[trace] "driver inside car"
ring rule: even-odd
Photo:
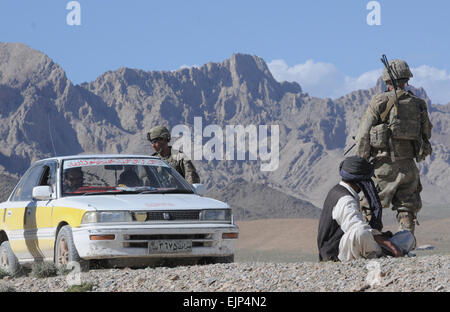
[[[83,186],[83,173],[80,166],[75,168],[71,168],[64,171],[64,183],[63,187],[64,189],[64,193],[72,193],[74,192],[78,189]]]

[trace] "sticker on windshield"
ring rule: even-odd
[[[139,159],[135,158],[102,158],[100,159],[80,159],[68,160],[64,161],[64,165],[63,169],[67,169],[77,167],[97,166],[108,165],[131,165],[154,166],[167,166],[162,160],[156,159],[151,159],[143,158]]]

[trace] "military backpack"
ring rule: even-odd
[[[423,140],[422,139],[421,124],[422,100],[416,97],[410,92],[403,90],[398,90],[396,96],[390,96],[384,112],[380,114],[381,123],[371,128],[370,133],[370,145],[377,149],[391,149],[392,156],[392,149],[395,149],[395,140],[409,140],[414,146],[416,157],[424,158],[423,155],[419,155],[422,151]]]

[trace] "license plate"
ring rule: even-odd
[[[149,241],[148,247],[149,253],[172,253],[187,252],[192,251],[192,241],[190,240],[155,240],[153,241]]]

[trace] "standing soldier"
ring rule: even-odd
[[[173,149],[167,144],[170,142],[171,136],[169,131],[166,127],[162,126],[157,127],[153,128],[147,134],[147,138],[151,143],[156,152],[152,155],[160,157],[169,164],[181,174],[185,178],[187,182],[191,184],[200,183],[200,179],[192,162],[183,152]]]
[[[388,65],[387,60],[384,55],[382,60],[385,65],[382,76],[388,88],[384,93],[378,94],[373,97],[359,127],[356,139],[356,154],[368,160],[373,156],[375,169],[375,175],[374,180],[383,208],[389,208],[392,202],[392,209],[397,211],[397,219],[401,230],[405,229],[414,232],[418,212],[422,206],[420,194],[422,187],[420,180],[419,171],[415,163],[414,158],[419,162],[432,153],[430,141],[432,125],[429,119],[426,102],[405,89],[409,79],[413,76],[407,63],[402,60],[391,60]],[[361,207],[367,221],[372,217],[370,211],[363,202]]]

